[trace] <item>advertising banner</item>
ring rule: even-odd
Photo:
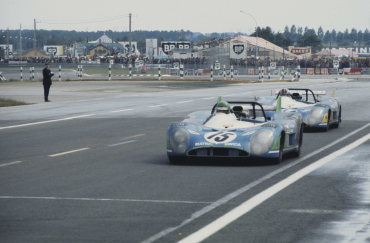
[[[12,44],[6,45],[7,44],[2,44],[0,45],[1,49],[5,50],[4,51],[4,55],[13,55],[13,46]]]
[[[211,76],[211,69],[198,69],[198,76]]]
[[[178,49],[190,49],[191,43],[192,42],[186,41],[178,41],[180,42],[174,41],[164,41],[166,42],[161,42],[161,44],[162,52],[166,55],[174,55],[170,53],[171,50]],[[188,52],[183,52],[186,53]]]
[[[146,57],[153,57],[157,55],[157,39],[146,39]]]
[[[361,68],[344,68],[344,75],[361,75]]]
[[[63,56],[63,46],[44,46],[44,51],[48,53],[49,55],[58,56]]]
[[[172,41],[173,42],[169,41],[165,41],[167,42],[161,42],[161,45],[163,54],[167,55],[171,55],[170,54],[170,51],[176,48],[176,42]],[[172,53],[171,53],[172,56],[174,54]]]
[[[289,57],[294,57],[301,56],[307,58],[311,58],[311,47],[299,47],[289,46]]]
[[[137,42],[133,42],[132,40],[131,45],[131,54],[136,53],[137,51]],[[123,45],[125,49],[125,54],[127,54],[129,50],[129,43],[128,41],[126,42],[117,42]]]
[[[309,75],[330,75],[330,69],[328,68],[306,68],[306,74]]]
[[[230,52],[230,58],[236,58],[234,59],[243,58],[247,58],[247,43],[243,42],[241,43],[235,42],[231,42],[230,45],[230,49],[229,54]]]

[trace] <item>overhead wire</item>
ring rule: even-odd
[[[79,24],[94,23],[99,22],[110,21],[125,18],[129,17],[129,15],[127,13],[126,15],[122,15],[109,17],[96,19],[82,20],[73,20],[67,21],[49,20],[38,20],[39,23],[48,24]]]

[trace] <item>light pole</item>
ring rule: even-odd
[[[256,26],[256,62],[257,60],[258,52],[257,48],[258,50],[258,41],[257,43],[258,35],[258,26],[256,21],[254,17],[250,14],[246,12],[242,11],[239,12],[241,12],[249,15],[254,19]]]

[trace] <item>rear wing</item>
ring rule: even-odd
[[[326,95],[327,92],[325,91],[312,91],[314,95]],[[295,90],[293,89],[289,89],[291,92],[292,90],[295,91],[290,93],[297,93],[301,95],[304,94],[306,94],[306,92],[302,91]],[[275,95],[278,95],[280,91],[281,90],[276,90],[275,93]]]

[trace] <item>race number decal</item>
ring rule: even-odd
[[[204,135],[205,140],[206,140],[211,143],[217,144],[218,143],[227,143],[233,141],[237,136],[235,133],[231,132],[211,132]]]

